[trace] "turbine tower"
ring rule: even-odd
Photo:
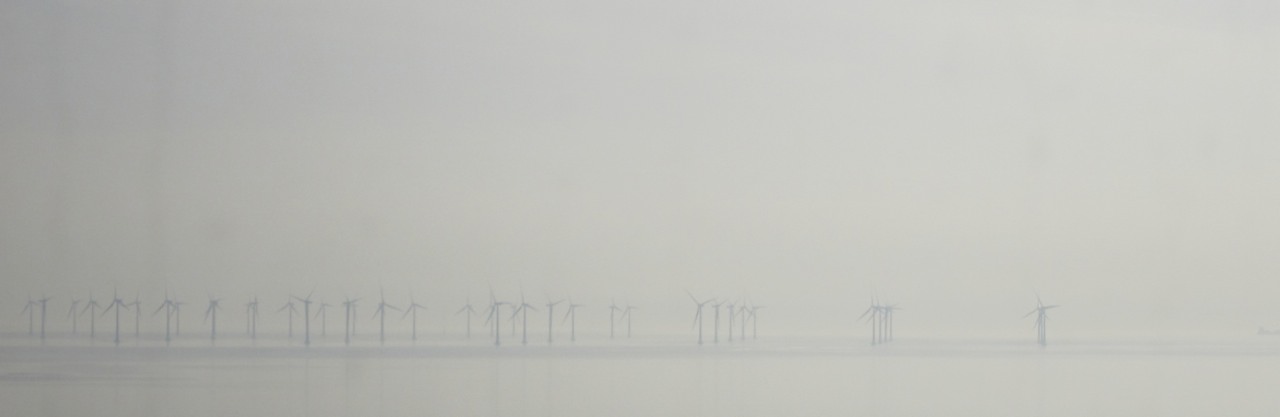
[[[106,316],[106,313],[110,312],[114,307],[115,313],[115,345],[120,345],[120,308],[130,308],[125,305],[123,299],[120,299],[120,294],[113,291],[111,294],[111,303],[106,306],[106,310],[102,310],[102,315]]]
[[[73,299],[71,303],[70,309],[68,314],[68,318],[72,320],[73,327],[72,334],[77,334],[78,330],[78,316],[76,313],[81,300]]]
[[[880,341],[879,325],[883,307],[872,297],[872,303],[869,307],[858,319],[861,320],[865,319],[871,323],[871,345],[878,345]]]
[[[520,304],[516,307],[510,319],[511,319],[514,327],[514,320],[517,315],[522,315],[522,345],[527,345],[528,341],[527,336],[527,316],[528,310],[532,310],[537,311],[535,307],[527,303],[522,292]]]
[[[354,313],[356,304],[360,299],[352,299],[348,296],[343,303],[345,310],[344,339],[346,345],[350,345],[350,341],[351,337],[354,332]]]
[[[567,311],[563,320],[561,321],[569,320],[571,327],[571,342],[576,342],[576,310],[584,306],[585,305],[579,304],[574,304],[570,298]]]
[[[180,329],[181,307],[187,302],[180,301],[175,298],[172,304],[172,311],[174,318],[174,337],[180,336]]]
[[[135,292],[135,300],[127,305],[134,310],[135,314],[135,344],[139,341],[140,337],[140,319],[142,315],[142,311],[140,301],[140,294]]]
[[[87,304],[80,314],[88,313],[90,320],[90,337],[92,341],[96,336],[96,323],[97,311],[101,307],[93,297],[91,293]]]
[[[409,316],[412,316],[412,339],[415,343],[417,340],[417,321],[416,314],[419,309],[426,310],[426,307],[416,302],[412,293],[410,295],[411,302],[406,309],[401,319],[402,320]]]
[[[380,343],[385,345],[385,320],[386,310],[389,308],[393,310],[400,311],[400,309],[390,304],[385,302],[385,292],[380,289],[381,298],[374,315],[380,318]]]
[[[315,290],[312,290],[307,296],[306,298],[302,298],[295,296],[290,296],[294,299],[298,300],[304,304],[304,309],[302,314],[304,318],[304,346],[309,346],[310,344],[309,324],[310,316],[310,306],[312,302],[311,298]],[[292,313],[291,318],[292,320]]]
[[[490,289],[490,307],[489,307],[485,324],[493,323],[493,331],[495,337],[494,346],[501,346],[500,339],[500,314],[501,316],[500,307],[509,303],[498,301],[494,295],[492,289]]]
[[[221,308],[219,304],[221,300],[210,295],[209,296],[208,306],[205,313],[205,320],[211,322],[211,343],[216,342],[217,318],[217,313]]]
[[[1046,329],[1047,321],[1047,317],[1046,310],[1058,307],[1058,305],[1044,305],[1041,300],[1039,295],[1037,293],[1037,307],[1022,317],[1025,318],[1033,314],[1037,314],[1035,326],[1037,333],[1037,341],[1040,346],[1047,346],[1047,333]]]
[[[727,325],[728,333],[728,340],[731,344],[734,336],[733,329],[735,322],[735,316],[736,310],[734,301],[729,301],[727,304],[729,316],[728,327]]]
[[[724,301],[718,301],[710,303],[714,310],[714,318],[713,322],[714,326],[713,335],[713,343],[718,345],[719,337],[719,328],[720,312],[720,308],[724,303]]]
[[[466,304],[455,313],[455,315],[464,314],[466,315],[466,334],[468,339],[472,338],[471,337],[471,321],[472,317],[478,315],[475,311],[468,297]]]
[[[250,336],[252,340],[256,340],[256,325],[259,309],[259,302],[257,297],[255,296],[252,301],[246,303],[246,334]]]
[[[752,336],[752,340],[758,340],[758,328],[757,311],[766,307],[762,306],[757,306],[753,304],[748,310],[749,314],[748,316],[751,320],[753,329]],[[742,336],[745,337],[745,334]]]
[[[694,326],[698,328],[698,344],[703,345],[703,337],[702,314],[703,306],[715,300],[711,299],[700,301],[690,293],[686,292],[696,305],[697,310],[694,319]]]
[[[42,341],[45,339],[46,333],[46,324],[47,304],[51,297],[46,296],[42,296],[42,298],[34,302],[39,305],[40,309],[41,318],[40,337]],[[27,305],[32,306],[32,303]]]
[[[638,309],[638,307],[635,307],[627,303],[624,309],[621,317],[627,321],[627,337],[629,340],[632,336],[632,311]]]
[[[281,308],[277,310],[277,313],[283,312],[287,312],[288,316],[288,337],[291,339],[293,336],[293,318],[298,312],[291,296],[291,298]]]
[[[548,344],[553,344],[553,335],[554,311],[554,307],[565,300],[561,300],[553,302],[552,303],[549,299],[546,305],[548,312]]]
[[[164,309],[166,316],[166,321],[165,340],[167,346],[171,341],[171,336],[170,332],[171,326],[171,318],[173,317],[174,305],[173,301],[169,298],[168,293],[166,288],[165,293],[165,298],[161,305],[153,312],[152,316],[154,316]]]
[[[894,313],[901,308],[896,305],[886,305],[888,306],[883,306],[885,326],[885,331],[884,340],[891,343],[894,339]]]

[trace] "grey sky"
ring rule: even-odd
[[[18,0],[0,4],[0,279],[6,284],[0,321],[10,331],[24,324],[16,315],[27,293],[110,292],[113,285],[154,299],[166,283],[196,298],[207,289],[237,301],[252,292],[274,297],[318,285],[322,297],[412,287],[441,314],[491,284],[510,299],[522,284],[532,297],[567,294],[597,306],[614,297],[646,305],[664,331],[681,331],[693,311],[682,291],[730,297],[747,292],[793,332],[837,328],[848,301],[863,306],[873,290],[908,307],[898,316],[901,335],[958,334],[1031,335],[1031,322],[1016,319],[1033,306],[1032,290],[1066,306],[1054,313],[1056,329],[1079,338],[1138,330],[1143,336],[1251,332],[1256,325],[1280,325],[1277,203],[1280,118],[1280,12],[1272,2],[964,2],[397,2],[118,2]]]

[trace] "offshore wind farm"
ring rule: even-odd
[[[374,0],[361,2],[8,0],[0,6],[0,414],[18,416],[894,416],[1280,416],[1280,401],[1271,391],[1280,373],[1280,140],[1280,8],[1266,1],[799,0],[790,2],[622,1],[489,2]]]

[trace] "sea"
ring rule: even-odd
[[[331,335],[304,346],[301,336],[250,339],[242,336],[217,340],[186,334],[168,346],[155,334],[114,344],[111,337],[58,336],[42,340],[24,334],[0,334],[0,414],[8,416],[567,416],[1203,416],[1280,416],[1280,336],[1255,336],[1226,341],[1056,341],[1042,348],[1032,340],[944,340],[902,339],[872,347],[865,339],[773,338],[698,343],[687,336],[567,341],[505,339],[501,347],[488,338],[432,337],[384,342],[364,334],[349,345]]]

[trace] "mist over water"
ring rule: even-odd
[[[0,399],[8,415],[406,415],[1274,415],[1280,407],[1264,390],[1274,384],[1280,338],[1259,331],[1280,329],[1277,195],[1280,122],[1280,7],[1245,0],[1168,4],[1141,1],[1020,3],[1011,1],[585,2],[495,3],[383,0],[359,3],[141,1],[126,3],[15,0],[0,3]],[[759,307],[747,341],[713,333],[713,309],[703,310],[704,345],[698,347],[692,298]],[[893,307],[893,342],[872,346],[871,324],[858,316],[873,303]],[[305,347],[306,319],[280,311],[296,296],[331,305],[324,328],[311,310],[311,347]],[[575,318],[578,340],[571,344],[563,304],[552,315],[556,344],[547,346],[547,303],[582,304]],[[511,334],[511,304],[530,303],[528,347]],[[142,309],[121,312],[119,347],[114,344],[117,311],[83,310],[91,298],[106,307],[113,295]],[[485,320],[491,300],[502,301],[502,347],[494,347]],[[165,300],[182,302],[181,333],[166,344]],[[352,345],[343,343],[343,301],[359,299]],[[380,300],[401,309],[421,303],[416,320],[390,308],[385,324],[373,314]],[[246,303],[258,300],[257,339],[248,336]],[[470,340],[458,310],[469,302],[477,309]],[[613,305],[633,307],[624,339]],[[22,312],[48,296],[46,318]],[[214,342],[207,304],[220,299]],[[1039,297],[1054,310],[1026,318]],[[1038,346],[1037,326],[1047,326],[1045,347]]]

